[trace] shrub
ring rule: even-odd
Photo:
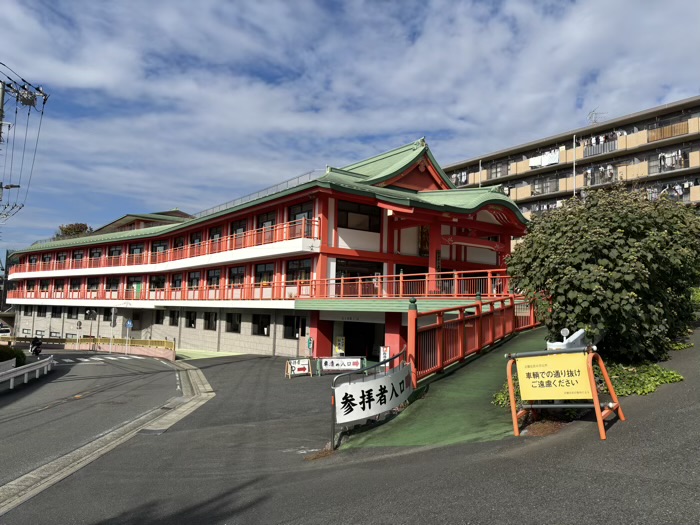
[[[556,209],[534,219],[521,243],[517,245],[507,262],[513,286],[538,303],[539,318],[547,327],[553,341],[561,328],[585,329],[588,336],[596,339],[605,336],[598,346],[599,352],[607,361],[628,362],[658,361],[666,356],[675,337],[685,332],[694,320],[692,289],[700,280],[700,218],[693,209],[665,198],[649,202],[645,193],[618,188],[588,192],[585,199],[569,199],[562,208]]]
[[[0,362],[7,361],[12,359],[16,359],[15,367],[23,366],[26,362],[26,357],[25,353],[21,350],[10,346],[0,346]]]

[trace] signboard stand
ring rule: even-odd
[[[295,376],[306,375],[313,376],[313,371],[311,361],[311,359],[307,358],[302,358],[300,359],[291,359],[286,362],[285,369],[285,377],[290,378]]]
[[[579,350],[552,352],[533,352],[505,355],[509,360],[507,366],[507,373],[512,421],[515,436],[520,436],[519,419],[532,411],[535,415],[537,410],[559,408],[593,408],[596,415],[600,439],[605,441],[606,435],[604,420],[615,413],[621,421],[625,421],[625,417],[602,359],[595,351],[595,346],[591,346],[584,351]],[[608,403],[601,403],[598,394],[593,366],[594,359],[599,366],[612,400]],[[517,410],[513,376],[513,365],[518,366],[521,398],[523,402],[521,410]],[[590,399],[592,403],[525,403],[525,400],[554,401],[565,399]]]

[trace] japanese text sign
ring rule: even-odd
[[[360,370],[363,366],[363,359],[359,357],[352,358],[323,358],[320,360],[322,372],[330,372]]]
[[[593,397],[588,374],[587,357],[586,353],[574,353],[572,354],[556,354],[532,357],[518,357],[516,362],[521,399],[529,401],[544,400],[589,399]]]
[[[285,373],[286,376],[289,377],[301,375],[312,375],[311,360],[307,358],[303,359],[291,359],[286,362]]]
[[[347,383],[336,386],[334,390],[335,400],[336,423],[344,423],[372,417],[397,407],[408,399],[413,390],[411,378],[411,364],[406,364],[374,379],[351,383]]]

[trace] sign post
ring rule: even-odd
[[[127,333],[125,351],[125,355],[128,355],[130,339],[130,330],[133,326],[133,322],[131,319],[127,319],[126,323]]]
[[[609,415],[616,414],[622,422],[625,417],[602,359],[595,351],[596,346],[590,346],[585,349],[565,350],[520,353],[516,354],[508,354],[507,374],[514,435],[520,436],[519,419],[533,410],[560,408],[593,408],[596,414],[600,439],[606,440],[604,421]],[[593,367],[594,359],[599,366],[611,397],[611,403],[600,403]],[[513,376],[513,365],[516,367],[522,403],[522,410],[517,410]],[[565,400],[592,400],[586,403],[557,403]],[[553,403],[532,403],[532,401],[556,401]]]
[[[77,349],[79,352],[80,348],[80,334],[82,326],[82,322],[81,321],[77,321],[76,325],[77,327]]]
[[[109,353],[112,353],[113,340],[114,336],[114,328],[116,325],[116,315],[118,310],[114,306],[111,310],[112,315],[110,325],[111,330],[110,337],[110,346]]]

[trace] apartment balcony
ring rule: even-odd
[[[685,121],[664,125],[657,128],[648,130],[648,142],[653,142],[687,134],[689,133],[689,123],[687,119]]]
[[[183,286],[179,288],[168,287],[154,289],[147,286],[129,288],[122,286],[115,290],[98,289],[26,290],[8,290],[8,303],[23,303],[70,304],[74,301],[81,304],[92,301],[112,302],[145,301],[164,303],[179,301],[197,302],[206,301],[245,301],[325,299],[350,299],[357,300],[417,298],[442,299],[474,298],[478,296],[485,298],[499,297],[509,294],[510,279],[505,270],[473,271],[368,276],[358,277],[340,277],[329,279],[236,284],[201,285],[194,287]]]
[[[617,140],[612,140],[614,141],[604,142],[604,143],[587,146],[584,149],[584,158],[592,156],[599,155],[616,151],[618,148]]]
[[[190,244],[165,250],[131,254],[30,263],[29,262],[13,265],[9,270],[10,279],[49,277],[60,277],[80,275],[98,275],[166,271],[222,263],[248,260],[285,255],[312,250],[308,243],[294,243],[293,241],[311,241],[320,239],[320,227],[318,219],[301,219],[202,242]]]

